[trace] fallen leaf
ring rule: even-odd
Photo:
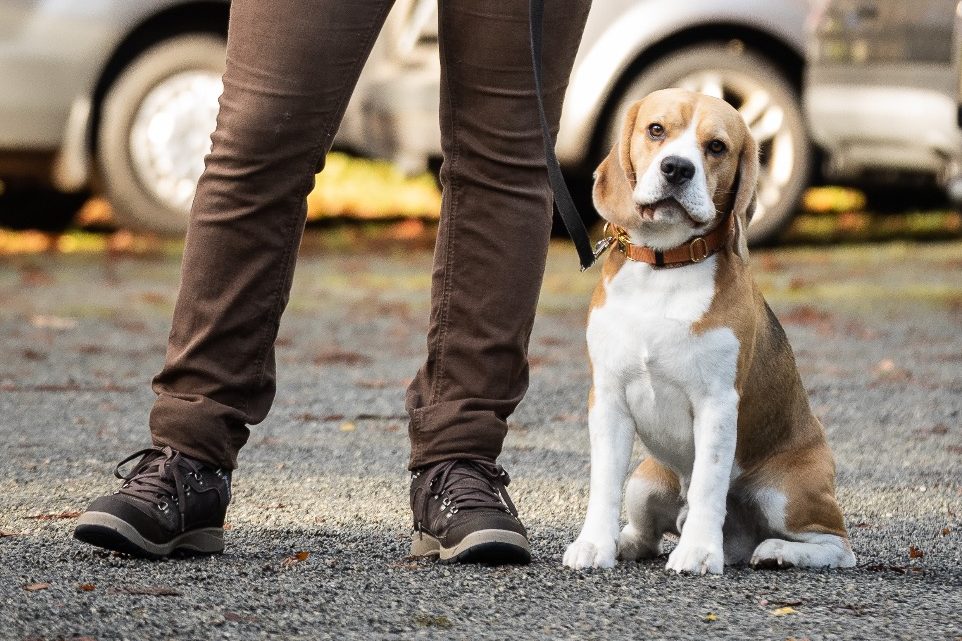
[[[45,353],[32,349],[28,348],[22,351],[22,355],[25,360],[36,361],[41,361],[46,360],[47,356]]]
[[[43,590],[48,589],[51,585],[48,583],[29,583],[22,586],[24,590],[31,592]]]
[[[74,329],[77,325],[77,319],[66,318],[50,315],[33,315],[30,322],[33,326],[39,328],[51,329],[59,331]]]
[[[233,529],[233,526],[231,522],[225,522],[223,526],[223,530],[225,531],[229,531]]]
[[[327,350],[317,355],[314,359],[315,365],[343,365],[354,366],[371,363],[373,359],[367,355],[356,352],[337,350]]]
[[[819,333],[825,335],[829,335],[834,333],[834,329],[833,316],[827,312],[808,305],[802,305],[796,307],[779,317],[782,323],[790,325],[795,325],[812,327]]]
[[[107,350],[102,346],[94,344],[83,344],[78,347],[78,352],[82,354],[89,355],[95,355],[104,353]]]
[[[797,606],[803,603],[803,599],[786,599],[782,600],[776,600],[770,601],[770,605],[781,606]]]
[[[168,304],[168,299],[165,294],[158,292],[143,292],[140,297],[143,301],[150,305],[161,306]]]
[[[95,585],[91,583],[83,583],[78,586],[79,591],[85,591],[87,592],[95,590]]]
[[[948,426],[943,423],[939,423],[929,428],[920,428],[913,430],[915,434],[922,436],[928,436],[932,435],[937,436],[941,436],[947,434],[949,430]]]
[[[223,614],[225,620],[234,622],[245,623],[254,623],[258,621],[257,617],[249,615],[245,615],[233,612],[227,611]]]
[[[18,534],[12,531],[0,530],[0,538],[10,537],[17,536]]]
[[[704,618],[705,621],[710,622],[716,621],[718,620],[718,616],[714,613],[712,612],[708,612]]]
[[[41,520],[52,520],[73,519],[80,516],[81,512],[77,511],[65,511],[60,513],[56,513],[33,515],[24,517],[28,519]]]
[[[352,422],[347,421],[341,424],[339,429],[343,432],[352,432],[356,430],[356,425]]]
[[[888,381],[906,381],[912,378],[912,374],[909,370],[897,366],[893,360],[889,359],[883,359],[872,370],[878,379]]]
[[[307,551],[300,551],[284,559],[281,564],[284,567],[290,567],[298,564],[308,559],[311,553]]]
[[[786,606],[784,607],[776,608],[770,612],[771,615],[780,617],[798,613],[795,609],[791,607]]]
[[[424,627],[434,627],[446,629],[452,627],[452,624],[448,617],[441,615],[418,614],[414,620],[417,625]]]
[[[909,550],[909,559],[924,558],[925,554],[923,550],[913,545],[910,545]]]
[[[403,383],[400,381],[394,381],[382,379],[355,379],[355,385],[367,389],[383,389],[395,387],[402,387]]]
[[[337,414],[337,413],[325,415],[320,415],[308,412],[305,412],[295,417],[299,420],[305,422],[326,422],[342,420],[346,417],[342,414]]]
[[[941,531],[941,536],[945,537],[949,535],[951,531],[949,527],[943,527]],[[2,536],[2,532],[0,532],[0,536]]]

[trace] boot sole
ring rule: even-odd
[[[125,521],[111,514],[102,512],[85,512],[78,519],[74,534],[75,539],[95,546],[144,558],[159,558],[166,557],[177,551],[192,554],[213,554],[222,553],[224,549],[223,528],[212,527],[188,531],[163,544],[154,543],[144,538],[135,528]]]
[[[448,548],[442,546],[439,540],[427,533],[414,533],[410,554],[416,557],[436,557],[440,563],[475,563],[491,565],[516,564],[528,564],[531,560],[530,544],[524,536],[514,531],[495,529],[473,531],[455,546]]]

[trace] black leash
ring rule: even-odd
[[[574,203],[566,184],[554,150],[555,145],[545,113],[543,94],[542,69],[543,27],[544,0],[530,0],[529,17],[531,49],[535,88],[542,129],[549,180],[554,194],[555,205],[578,253],[582,271],[586,270],[595,262],[596,254],[593,250],[583,219]]]

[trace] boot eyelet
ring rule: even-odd
[[[158,503],[158,508],[163,511],[165,512],[169,509],[169,505],[166,501],[162,501]]]

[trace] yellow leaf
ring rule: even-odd
[[[351,432],[355,431],[356,427],[353,422],[343,422],[340,427],[340,431],[345,432]]]
[[[792,614],[796,614],[797,612],[794,608],[786,606],[775,609],[770,612],[773,616],[784,616]]]
[[[705,616],[704,620],[710,622],[712,622],[718,620],[718,616],[714,613],[710,612]]]

